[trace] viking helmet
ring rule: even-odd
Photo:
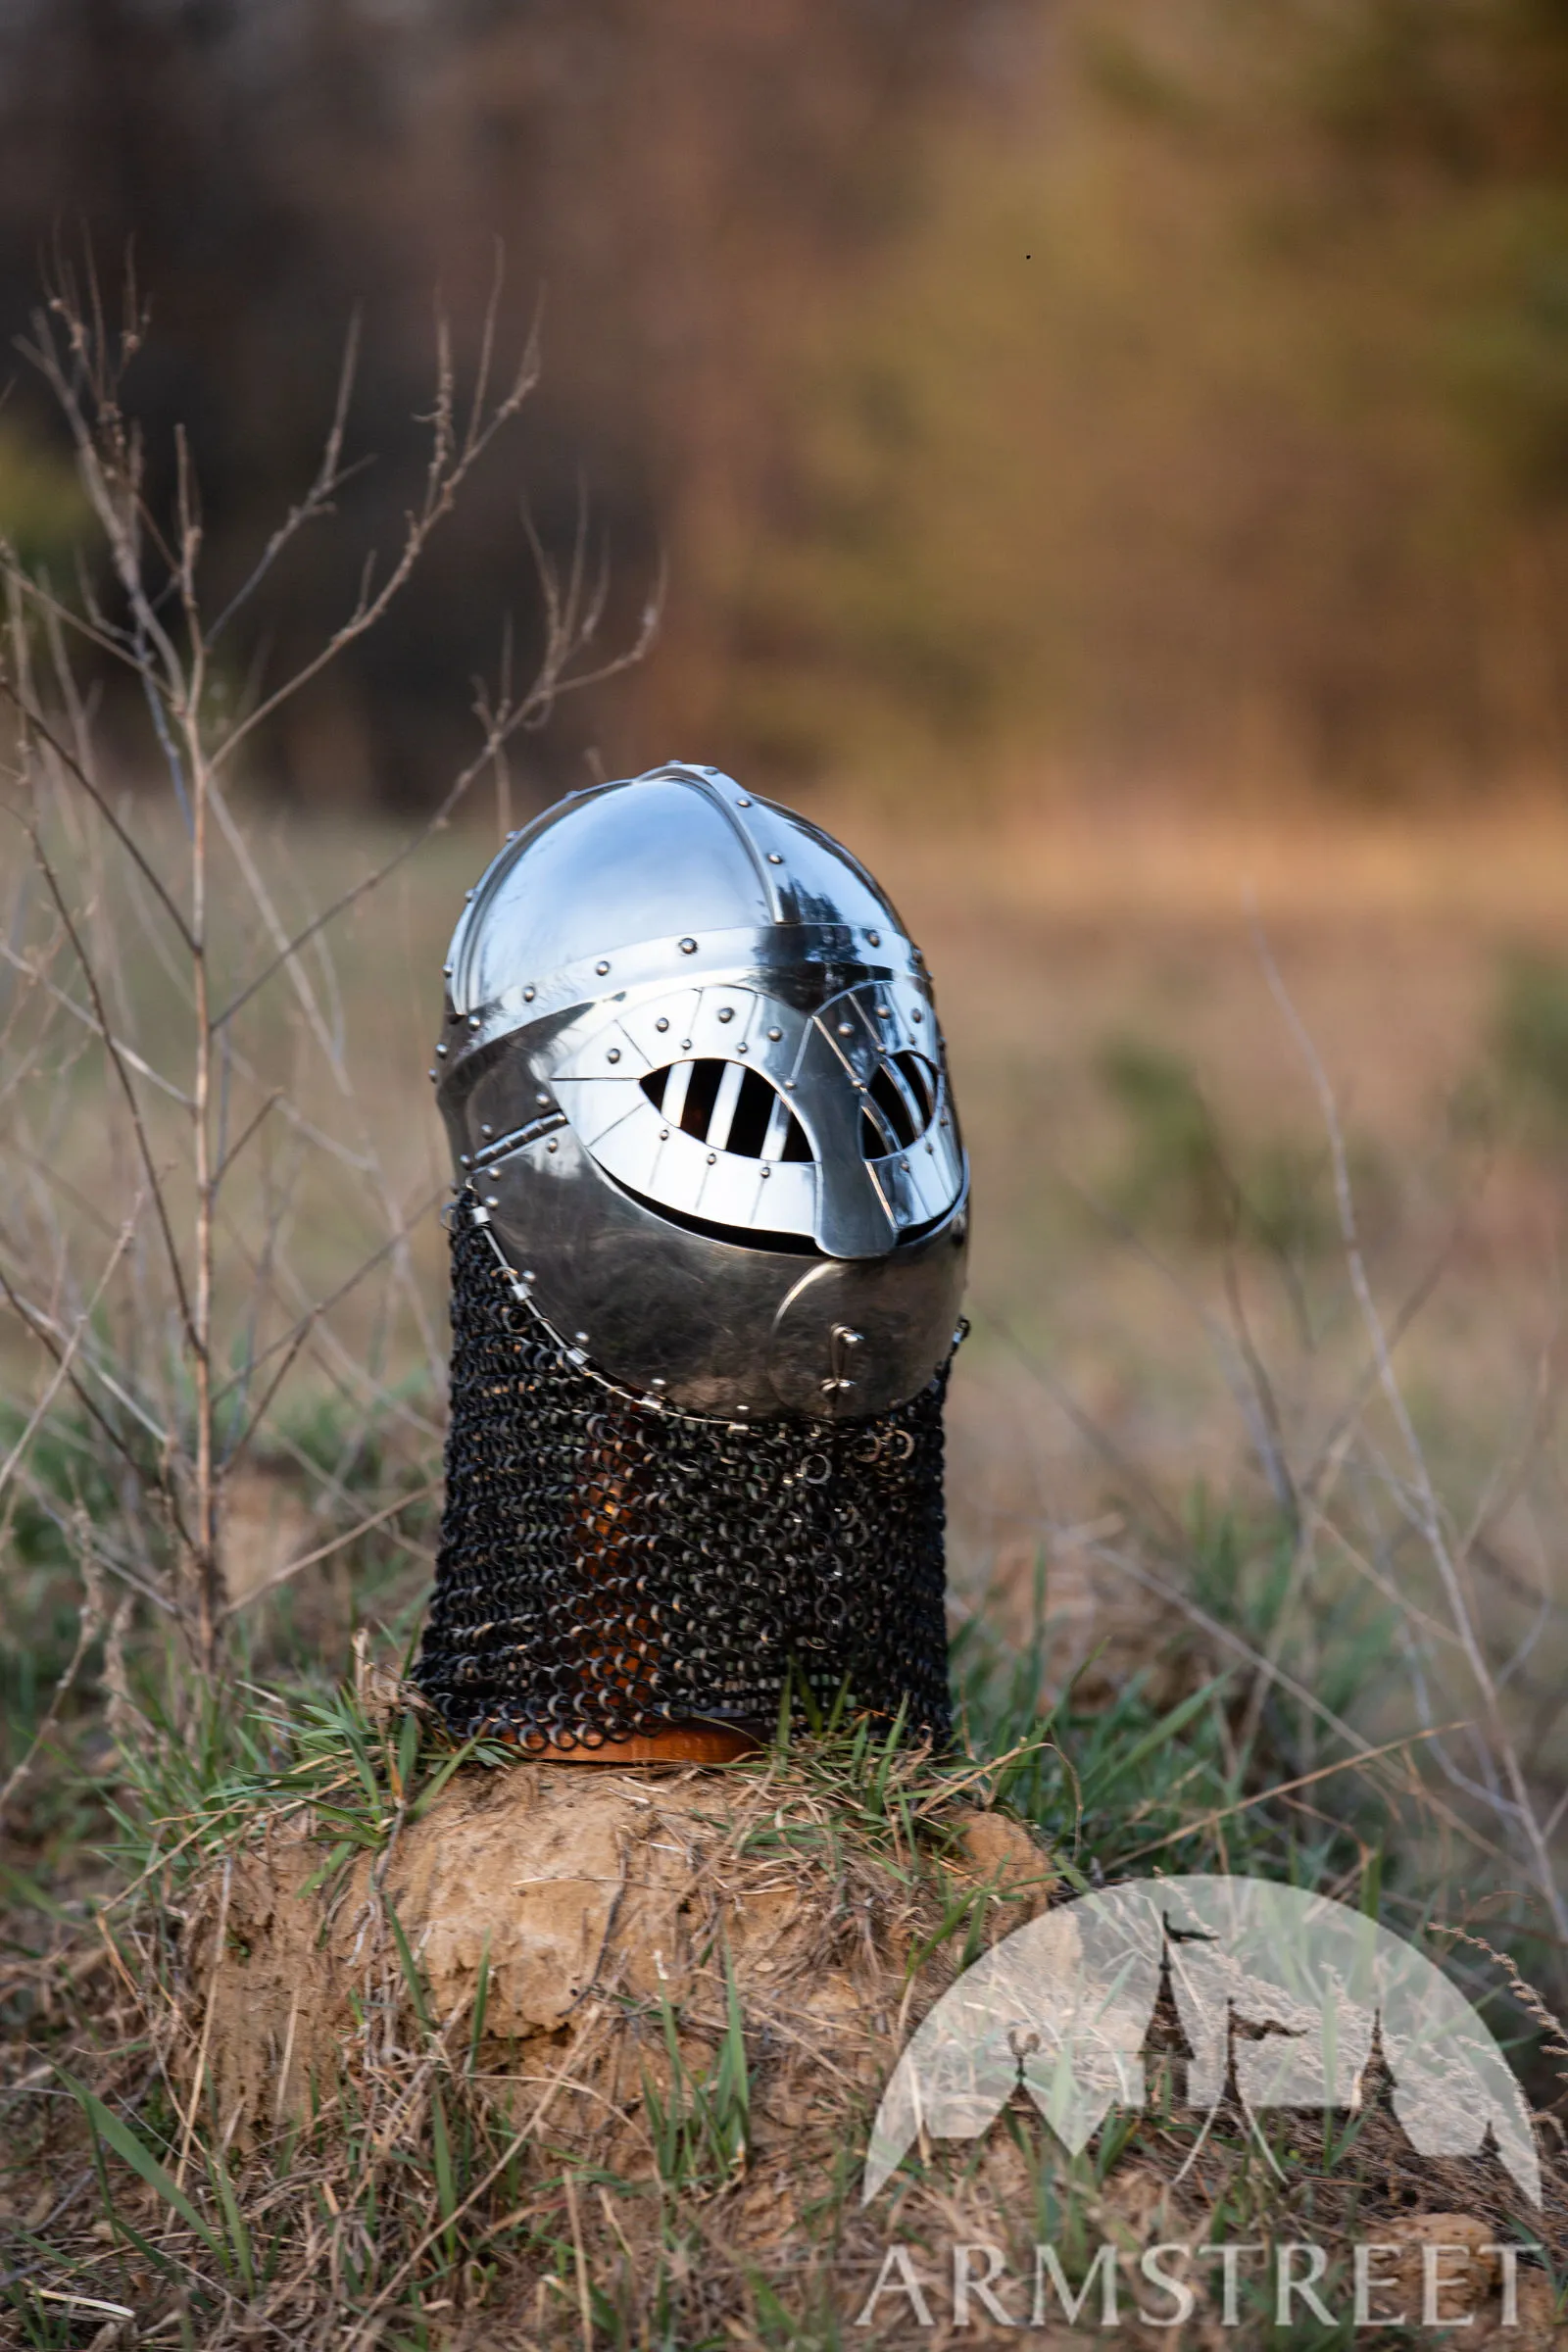
[[[862,866],[824,832],[710,767],[674,763],[571,796],[510,839],[472,893],[451,947],[445,1025],[434,1074],[457,1163],[527,1302],[568,1354],[617,1387],[695,1415],[853,1419],[883,1412],[922,1392],[951,1355],[963,1282],[968,1180],[930,980],[895,910]]]

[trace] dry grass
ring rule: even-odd
[[[1086,1659],[1062,1743],[1091,1799],[1077,1859],[1110,1869],[1192,1862],[1173,1831],[1201,1822],[1214,1859],[1244,1868],[1258,1819],[1326,1840],[1301,1867],[1357,1888],[1370,1856],[1392,1920],[1428,1935],[1435,1916],[1513,1949],[1550,1991],[1562,1979],[1493,1746],[1481,1734],[1410,1739],[1477,1716],[1477,1699],[1415,1512],[1414,1471],[1375,1382],[1335,1219],[1327,1146],[1240,899],[1253,850],[1212,836],[1177,911],[1134,882],[1118,900],[1112,845],[1075,868],[1076,912],[1058,877],[1026,896],[1017,845],[877,844],[848,808],[827,814],[882,866],[935,965],[977,1174],[976,1330],[958,1364],[952,1414],[956,1605],[973,1665],[1016,1645],[1015,1725]],[[1444,1102],[1494,1062],[1494,1009],[1509,955],[1534,937],[1489,877],[1529,861],[1505,825],[1491,858],[1475,841],[1408,845],[1427,889],[1392,907],[1369,854],[1360,882],[1277,921],[1258,888],[1268,940],[1344,1105],[1373,1289],[1393,1326],[1431,1265],[1441,1272],[1394,1351],[1538,1815],[1561,1853],[1561,1505],[1551,1274],[1557,1148],[1497,1080],[1492,1136],[1447,1121]],[[428,1570],[440,1404],[441,1238],[431,1213],[414,1224],[395,1313],[373,1277],[323,1314],[300,1359],[300,1392],[228,1490],[229,1572],[253,1664],[270,1681],[338,1658],[366,1610],[410,1625]],[[473,2229],[515,2217],[450,2297],[439,2245],[415,2267],[424,2318],[399,2287],[393,2340],[495,2343],[583,2334],[579,2249],[596,2342],[735,2325],[749,2341],[823,2342],[879,2261],[887,2233],[775,2231],[779,2191],[677,2197],[673,2246],[645,2170],[626,2209],[555,2111],[509,2206],[483,2195]],[[7,1854],[66,1911],[55,1929],[13,1881],[21,1957],[8,1984],[25,2162],[12,2216],[60,2286],[168,2314],[163,2274],[92,2232],[103,2213],[80,2121],[36,2070],[58,2051],[176,2168],[184,2091],[163,2092],[127,1984],[165,1981],[164,1925],[105,1947],[86,1899],[123,1874],[82,1860],[103,1830],[55,1776],[30,1792]],[[354,1180],[332,1151],[300,1150],[287,1175],[296,1297],[325,1297],[442,1183],[441,1146],[418,1068],[448,920],[487,845],[451,833],[433,838],[386,914],[350,914],[327,966],[349,1093],[300,1056],[293,1100],[314,1130],[375,1157],[378,1188]],[[349,2206],[339,2143],[299,2160],[353,2221],[279,2177],[271,2144],[226,2154],[245,2226],[278,2245],[274,2334],[304,2341],[309,2311],[363,2312],[430,2227],[430,2107],[395,2108],[430,2051],[399,2039],[375,2112],[402,2116],[385,2161],[427,2204]],[[1035,2147],[1010,2141],[965,2167],[944,2155],[906,2219],[933,2246],[1037,2208],[1090,2244],[1142,2200],[1179,2235],[1202,2219],[1161,2188],[1186,2144],[1150,2118],[1105,2179],[1069,2179]],[[1284,1137],[1312,1207],[1283,1250],[1217,1214],[1183,1117],[1130,1106],[1106,1077],[1107,1039],[1185,1057],[1227,1158],[1252,1181],[1264,1148]],[[383,836],[258,818],[257,857],[291,923],[383,854]],[[113,1172],[90,1148],[102,1097],[83,1076],[67,1099],[40,1065],[84,1222],[59,1219],[62,1248],[113,1209]],[[1169,1802],[1139,1774],[1095,1788],[1104,1723],[1123,1747],[1221,1677],[1220,1696],[1177,1738]],[[201,2255],[193,2339],[252,2326],[267,2299]],[[1322,1472],[1321,1510],[1292,1533],[1271,1489],[1250,1339],[1277,1417],[1271,1439],[1298,1490]],[[221,2106],[191,2139],[200,2215],[221,2221]],[[694,1992],[693,2081],[711,2072],[723,2011],[715,1978]],[[60,1611],[68,1559],[11,1575],[24,1606]],[[155,2196],[111,2164],[130,2228],[180,2230]],[[1206,2187],[1209,2214],[1256,2191],[1238,2145]],[[38,2309],[38,2342],[84,2343],[92,2317]],[[399,1515],[266,1592],[272,1579],[400,1500]],[[1475,2213],[1474,2183],[1429,2179],[1426,2206]],[[65,1737],[91,1758],[95,1707],[69,1702]],[[322,2254],[333,2233],[365,2255],[358,2285]],[[1485,1956],[1452,1944],[1477,1990],[1498,1979]],[[1486,880],[1467,918],[1452,896],[1465,864]],[[1387,2173],[1368,2210],[1385,2220],[1404,2193]],[[20,1397],[38,1397],[42,1373],[14,1351]],[[1361,1747],[1404,1741],[1383,1764],[1347,1771]],[[859,2104],[835,2122],[839,2150],[858,2146]],[[1000,1718],[972,1697],[971,1732],[985,1743]],[[1307,863],[1282,835],[1277,871]],[[1364,1859],[1333,1842],[1348,1819]],[[49,1494],[47,1455],[25,1471]]]
[[[170,1837],[164,1898],[107,1918],[95,1945],[33,1970],[52,2001],[80,2104],[24,2080],[10,2094],[13,2125],[35,2142],[10,2233],[35,2252],[10,2278],[24,2341],[62,2345],[119,2304],[146,2344],[437,2345],[477,2352],[512,2344],[896,2344],[933,2340],[897,2294],[858,2326],[892,2244],[911,2250],[940,2309],[956,2244],[995,2245],[1026,2283],[1035,2243],[1050,2243],[1078,2285],[1098,2245],[1118,2246],[1132,2268],[1148,2245],[1308,2237],[1334,2257],[1330,2294],[1356,2239],[1411,2244],[1425,2231],[1478,2245],[1537,2232],[1548,2267],[1522,2270],[1527,2352],[1547,2341],[1553,2274],[1568,2264],[1568,2179],[1547,2148],[1545,2221],[1522,2214],[1510,2183],[1485,2159],[1414,2163],[1392,2118],[1272,2125],[1265,2158],[1240,2115],[1203,2119],[1158,2100],[1069,2160],[1022,2103],[980,2142],[925,2149],[873,2210],[859,2205],[859,2160],[892,2050],[969,1960],[1072,1886],[1006,1809],[1033,1753],[998,1770],[939,1770],[858,1728],[722,1771],[626,1773],[476,1761],[453,1777],[395,1716],[339,1724],[374,1762],[382,1811],[345,1862],[338,1840],[354,1776],[312,1780],[308,1801],[254,1798],[218,1861],[181,1879]],[[1495,2276],[1472,2303],[1488,2342],[1498,2315]],[[1259,2341],[1267,2314],[1250,2297],[1239,2339]]]
[[[437,2014],[383,1898],[433,1762],[418,1730],[330,1694],[353,1641],[393,1673],[429,1581],[444,1404],[443,1152],[423,1077],[449,923],[490,842],[437,826],[411,840],[250,808],[232,755],[252,722],[207,690],[194,498],[153,535],[90,333],[62,375],[128,612],[74,614],[14,571],[7,669],[30,856],[7,870],[0,1277],[9,1301],[0,1513],[11,1622],[4,1788],[11,2305],[27,2341],[65,2346],[127,2302],[151,2342],[410,2341],[836,2341],[814,2263],[871,2243],[839,2222],[861,2132],[859,2058],[890,2057],[900,2015],[975,1920],[907,1818],[950,1797],[891,1753],[786,1767],[767,1791],[806,1919],[796,1959],[813,1997],[858,1935],[871,2002],[839,2105],[811,2109],[820,2204],[788,2165],[739,2169],[768,1993],[738,1998],[713,1948],[693,1963],[689,2049],[665,1988],[633,1984],[652,2088],[560,2083],[522,2145],[499,2138],[473,1983]],[[888,831],[851,804],[818,808],[883,873],[935,966],[976,1176],[975,1329],[953,1387],[954,1605],[968,1737],[1003,1797],[1050,1838],[1064,1880],[1170,1865],[1266,1870],[1359,1900],[1435,1946],[1514,2034],[1540,2104],[1562,2103],[1548,2014],[1567,1986],[1568,1674],[1555,1250],[1568,1103],[1568,973],[1542,961],[1562,826],[1538,810],[1446,829],[1168,826],[1127,811],[943,842]],[[251,1851],[291,1802],[333,1830],[319,1868],[350,1893],[373,1966],[350,2013],[330,1973],[316,1989],[345,2070],[310,2117],[246,2123],[212,2045],[232,1920],[264,1935]],[[166,795],[125,800],[73,681],[66,628],[95,629],[149,688]],[[589,649],[593,585],[546,578],[557,624],[537,686],[478,702],[479,754],[453,788],[508,809],[507,747]],[[1018,2145],[980,2158],[1070,2231],[1102,2225],[1120,2143],[1104,2142],[1084,2175]],[[443,364],[432,421],[432,529],[489,412],[477,387],[466,428]],[[1259,2218],[1252,2180],[1221,2170],[1209,2209]],[[928,2225],[953,2225],[975,2183],[958,2168]]]

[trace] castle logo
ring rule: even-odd
[[[1492,2155],[1533,2206],[1541,2203],[1541,2174],[1528,2106],[1489,2027],[1428,1957],[1393,1932],[1330,1897],[1252,1878],[1191,1875],[1133,1883],[1083,1896],[1018,1929],[963,1974],[930,2011],[902,2055],[876,2116],[864,2175],[864,2202],[871,2202],[917,2140],[980,2137],[1020,2086],[1070,2153],[1080,2152],[1111,2108],[1138,2108],[1159,2098],[1200,2115],[1197,2148],[1216,2115],[1240,2116],[1273,2165],[1261,2119],[1269,2110],[1340,2110],[1351,2115],[1387,2105],[1417,2156]]]

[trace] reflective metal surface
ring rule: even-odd
[[[462,1174],[472,1182],[539,1312],[611,1378],[701,1413],[837,1417],[879,1411],[915,1394],[950,1351],[962,1285],[967,1177],[929,978],[893,908],[863,868],[824,833],[714,770],[675,765],[571,797],[509,843],[474,891],[451,947],[446,1025],[437,1048],[441,1102]]]

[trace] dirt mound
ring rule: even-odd
[[[1042,2245],[1084,2270],[1092,2246],[1107,2248],[1133,2338],[1195,2347],[1264,2339],[1198,2311],[1173,2333],[1147,2254],[1179,2254],[1196,2285],[1221,2215],[1246,2238],[1323,2236],[1343,2254],[1371,2237],[1391,2309],[1463,2273],[1472,2293],[1468,2341],[1531,2351],[1555,2341],[1549,2279],[1528,2266],[1516,2277],[1517,2324],[1504,2327],[1495,2219],[1473,2192],[1486,2181],[1468,2159],[1430,2165],[1420,2199],[1369,2122],[1361,2185],[1326,2174],[1275,2198],[1243,2131],[1184,2138],[1154,2107],[1113,2132],[1101,2159],[1039,2146],[1038,2119],[1021,2111],[973,2143],[935,2144],[865,2211],[858,2178],[876,2103],[906,2034],[978,1952],[1066,1892],[1050,1857],[1021,1824],[975,1804],[980,1774],[934,1774],[916,1762],[843,1771],[777,1756],[723,1770],[657,1771],[528,1763],[462,1773],[379,1850],[334,1868],[331,1820],[282,1815],[208,1879],[187,1916],[173,2070],[185,2095],[201,2075],[204,2118],[269,2208],[284,2194],[310,2203],[307,2234],[368,2296],[367,2327],[469,2214],[487,2257],[443,2303],[452,2352],[608,2339],[815,2343],[865,2318],[858,2342],[929,2344],[950,2324],[969,2340],[1002,2342],[1039,2307],[1032,2342],[1070,2344],[1068,2281],[1041,2284]],[[403,2201],[409,2251],[397,2264],[367,2254],[392,2199]]]
[[[934,1802],[875,1821],[851,1822],[807,1777],[787,1771],[654,1773],[524,1763],[457,1776],[422,1819],[405,1826],[384,1854],[322,1880],[323,1844],[309,1819],[278,1822],[203,1888],[187,1934],[187,1990],[202,2012],[184,2051],[205,2056],[226,2131],[247,2138],[338,2093],[345,2077],[377,2065],[418,2016],[451,2045],[461,2038],[496,2097],[545,2069],[624,2078],[634,2097],[643,2064],[668,2068],[664,2016],[680,2020],[677,2041],[701,2041],[704,2011],[721,2021],[732,1996],[772,2056],[753,2132],[776,2106],[794,2130],[810,2082],[833,2077],[879,2089],[892,2037],[955,1974],[954,1954],[908,1967],[956,1909],[968,1910],[982,1944],[1035,1915],[1056,1882],[1049,1859],[1021,1824],[956,1801]]]

